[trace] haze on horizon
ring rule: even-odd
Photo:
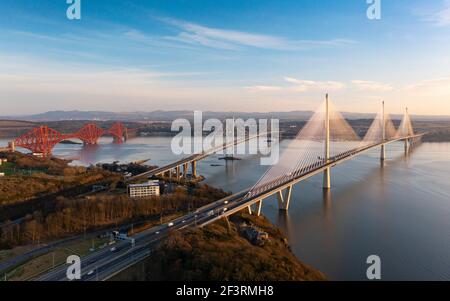
[[[382,1],[382,19],[374,21],[366,17],[367,4],[365,0],[341,1],[324,0],[312,1],[277,1],[263,0],[242,2],[221,0],[211,1],[159,1],[82,1],[82,19],[71,21],[66,18],[67,1],[3,0],[0,5],[3,16],[0,20],[0,96],[3,105],[0,115],[23,115],[58,110],[94,110],[120,112],[166,110],[238,111],[244,112],[297,111],[315,110],[323,100],[327,91],[340,111],[376,114],[383,99],[389,112],[400,114],[407,105],[414,115],[450,115],[450,0],[428,1],[410,0]]]

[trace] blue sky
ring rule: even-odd
[[[0,114],[26,114],[52,110],[90,110],[139,111],[189,109],[227,111],[283,111],[316,109],[328,91],[337,107],[345,111],[376,112],[382,99],[386,101],[391,112],[399,113],[407,104],[414,114],[450,114],[450,1],[381,0],[382,20],[369,20],[366,15],[367,5],[365,0],[270,0],[189,0],[133,1],[81,0],[81,20],[67,20],[65,0],[1,0],[0,6],[0,97],[6,104]]]

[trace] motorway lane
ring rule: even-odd
[[[228,204],[233,201],[236,195],[225,199],[230,199],[226,205],[224,199],[205,206],[199,209],[194,212],[173,220],[170,227],[166,224],[146,230],[133,236],[135,240],[135,245],[132,249],[130,241],[120,241],[98,252],[89,255],[81,259],[82,269],[82,280],[94,280],[98,279],[103,280],[109,275],[126,266],[130,266],[134,262],[141,258],[140,256],[145,253],[149,255],[153,246],[167,237],[171,231],[180,230],[192,226],[201,225],[209,220],[218,216]],[[66,273],[68,265],[63,265],[38,278],[39,281],[62,281],[67,280]],[[246,192],[242,192],[236,196],[240,199]],[[113,246],[117,249],[113,252],[110,250]],[[86,275],[91,271],[95,272],[90,275]]]

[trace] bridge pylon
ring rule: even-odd
[[[382,105],[382,141],[384,142],[386,139],[386,128],[385,109],[385,103],[383,100]],[[380,161],[385,161],[386,157],[386,148],[385,144],[382,144],[381,147]]]
[[[407,155],[410,149],[410,144],[411,144],[409,140],[410,139],[405,139],[404,145],[405,151],[405,155]],[[406,108],[406,113],[405,117],[408,122],[409,122],[408,108]],[[413,133],[410,133],[409,128],[408,126],[408,131],[407,135],[411,135]]]
[[[326,106],[325,127],[325,144],[324,157],[327,163],[329,162],[330,156],[330,121],[329,102],[329,98],[327,93],[326,95]],[[324,172],[323,179],[323,188],[326,189],[330,189],[331,187],[331,183],[330,168],[326,168]]]

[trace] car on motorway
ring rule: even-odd
[[[224,204],[228,204],[228,201],[224,201]]]
[[[210,211],[206,213],[206,216],[209,217],[214,215],[214,210],[210,210]]]
[[[115,252],[116,251],[116,247],[112,247],[110,250],[111,252]]]
[[[185,223],[186,221],[187,220],[183,220],[182,223]]]
[[[160,234],[160,232],[158,231],[156,231],[155,234],[156,235]]]
[[[172,222],[168,224],[168,227],[170,227],[174,226],[174,223]]]
[[[94,272],[94,270],[90,270],[87,274],[89,276],[93,274]]]

